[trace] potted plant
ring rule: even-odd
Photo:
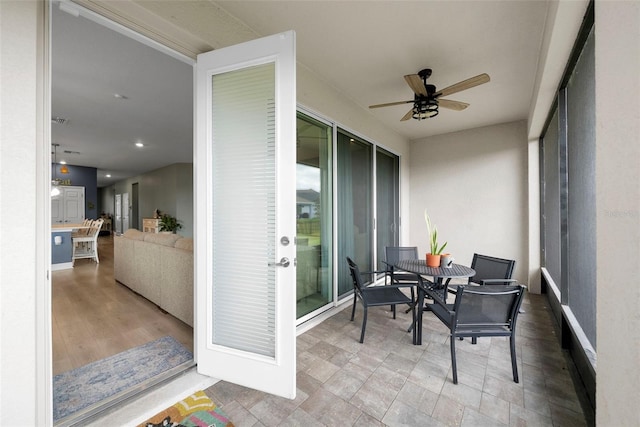
[[[161,219],[159,223],[159,231],[164,232],[176,233],[176,231],[182,227],[182,226],[175,217],[167,214],[162,214]]]
[[[426,260],[427,266],[432,267],[440,267],[440,259],[443,251],[447,244],[447,242],[439,246],[438,242],[438,238],[437,227],[431,223],[431,221],[426,210],[424,214],[427,227],[427,231],[429,238],[429,252],[426,256]]]

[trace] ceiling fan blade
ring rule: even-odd
[[[400,101],[388,103],[378,104],[372,105],[368,107],[370,108],[377,108],[391,106],[405,104],[414,102],[414,100],[411,100],[407,101]]]
[[[484,73],[477,76],[470,78],[447,87],[435,93],[434,96],[446,96],[455,93],[489,82],[490,78],[488,74]]]
[[[470,104],[458,101],[451,100],[445,99],[438,99],[438,103],[439,107],[441,107],[457,111],[461,111],[467,108]]]
[[[413,112],[413,108],[407,112],[400,120],[401,121],[405,121],[410,119],[411,117],[412,119]]]
[[[428,96],[428,94],[424,83],[421,77],[417,74],[413,74],[404,76],[405,80],[412,90],[417,94],[423,96]]]

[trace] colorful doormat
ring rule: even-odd
[[[126,390],[181,364],[193,359],[193,354],[171,336],[167,336],[162,338],[70,371],[54,376],[53,381],[53,416],[54,422]]]
[[[202,427],[206,426],[213,427],[233,427],[233,424],[221,409],[202,391],[199,391],[157,414],[138,426],[139,427],[168,427],[172,426],[177,427]]]

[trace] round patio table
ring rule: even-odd
[[[442,290],[443,295],[442,300],[446,302],[447,290],[447,286],[450,280],[454,278],[467,278],[475,275],[475,270],[460,264],[454,264],[450,267],[430,267],[426,265],[426,261],[421,259],[415,259],[411,260],[401,260],[394,266],[401,270],[416,274],[418,281],[418,288],[417,297],[418,311],[414,320],[413,329],[413,340],[415,345],[421,345],[422,339],[422,317],[424,309],[424,302],[425,294],[427,294],[432,298],[439,298],[438,291]],[[433,277],[433,282],[426,280],[423,276]]]

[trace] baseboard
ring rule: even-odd
[[[51,264],[51,271],[56,271],[60,270],[69,269],[73,268],[73,263],[71,262],[67,262],[63,263]]]

